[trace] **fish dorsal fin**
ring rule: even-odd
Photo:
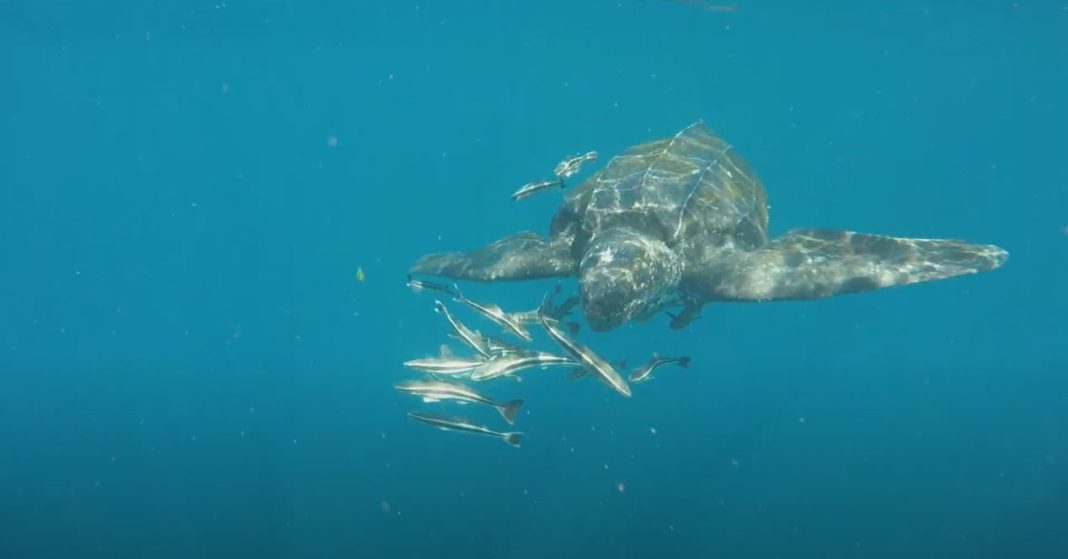
[[[441,358],[450,358],[454,356],[450,348],[445,344],[441,344],[439,351]]]

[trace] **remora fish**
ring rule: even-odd
[[[679,313],[665,312],[671,318],[670,325],[670,329],[681,329],[685,327],[694,320],[700,318],[699,314],[703,305],[695,303],[688,303]]]
[[[566,158],[556,165],[553,173],[557,176],[563,178],[569,177],[579,172],[583,163],[587,161],[597,160],[597,151],[590,151],[584,154]]]
[[[408,412],[408,417],[421,422],[426,423],[436,428],[443,430],[485,435],[500,438],[514,447],[518,447],[522,436],[520,432],[496,432],[484,426],[475,424],[464,418],[446,416],[442,415],[413,412]]]
[[[435,311],[442,315],[450,325],[454,332],[457,338],[473,349],[482,356],[487,358],[491,356],[488,345],[482,337],[477,333],[472,331],[460,322],[452,317],[445,305],[439,300],[435,300]]]
[[[518,201],[544,190],[557,186],[561,189],[565,188],[566,186],[562,178],[557,179],[531,182],[524,185],[511,195],[512,201]]]
[[[491,336],[481,336],[492,355],[496,356],[520,354],[526,355],[531,353],[530,350],[504,340]],[[476,330],[476,334],[480,333]]]
[[[413,278],[411,274],[408,274],[407,279],[407,284],[413,291],[417,292],[425,290],[440,292],[455,296],[452,288],[447,285]]]
[[[662,357],[654,353],[652,357],[644,364],[633,370],[629,376],[629,380],[634,383],[638,383],[645,382],[651,379],[653,370],[662,365],[674,363],[683,368],[687,368],[691,358],[687,356],[675,357]]]
[[[572,359],[543,352],[502,355],[489,360],[471,372],[471,381],[483,381],[514,374],[520,370],[533,367],[547,367],[553,365],[574,365],[579,364]]]
[[[406,361],[403,366],[416,370],[432,374],[455,375],[460,375],[471,371],[483,364],[486,360],[479,358],[469,358],[457,357],[451,354],[447,347],[443,345],[439,357],[422,358]]]
[[[565,325],[571,335],[576,335],[580,329],[580,325],[575,322],[561,320],[570,313],[573,307],[579,303],[580,299],[576,296],[571,296],[564,303],[551,309],[547,314],[548,319],[559,325],[560,324]],[[540,324],[539,313],[540,309],[533,309],[533,310],[510,313],[513,319],[521,325],[531,325]]]
[[[609,363],[582,344],[569,338],[561,329],[547,320],[543,313],[541,322],[549,336],[555,341],[569,354],[604,381],[613,389],[625,397],[631,397],[631,391],[625,380]],[[543,300],[542,309],[552,308],[552,293],[547,293]]]
[[[516,399],[506,402],[498,402],[481,395],[463,384],[434,381],[406,381],[395,385],[396,390],[421,397],[424,402],[435,402],[445,400],[454,400],[462,404],[471,403],[483,404],[496,408],[503,418],[511,425],[524,401],[520,399]]]
[[[467,305],[484,316],[525,341],[530,342],[532,338],[527,330],[513,318],[509,314],[504,312],[498,305],[494,304],[485,305],[472,300],[463,295],[458,286],[454,284],[452,288],[452,292],[455,300]]]

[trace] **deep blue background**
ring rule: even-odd
[[[0,0],[0,556],[5,557],[1068,557],[1068,296],[1068,10],[1063,2],[737,2],[734,14],[661,1],[422,2],[100,2]],[[433,353],[445,333],[430,296],[411,294],[403,283],[407,266],[424,252],[472,248],[522,228],[546,230],[557,193],[513,204],[506,196],[568,153],[596,149],[606,158],[628,146],[671,134],[699,118],[724,137],[753,165],[769,190],[773,234],[803,225],[996,243],[1011,251],[1007,266],[990,274],[816,302],[711,306],[687,331],[669,331],[665,319],[582,338],[605,356],[639,361],[654,351],[692,355],[690,371],[666,370],[626,401],[593,382],[568,383],[561,374],[529,374],[525,383],[487,385],[492,396],[527,398],[519,451],[489,439],[434,432],[404,418],[418,403],[391,390],[404,360]],[[467,286],[470,295],[516,310],[533,307],[549,282]]]

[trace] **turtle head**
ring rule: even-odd
[[[590,241],[580,264],[580,287],[583,312],[592,330],[599,331],[610,330],[630,320],[645,320],[663,308],[674,294],[681,275],[681,262],[677,255],[662,241],[629,228],[612,228],[596,235]]]

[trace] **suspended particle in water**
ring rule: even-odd
[[[327,138],[327,145],[330,147],[336,147],[338,144],[338,139],[336,136],[332,135]]]
[[[622,483],[618,483],[617,486],[617,491],[620,493],[624,493],[625,489],[625,485]]]

